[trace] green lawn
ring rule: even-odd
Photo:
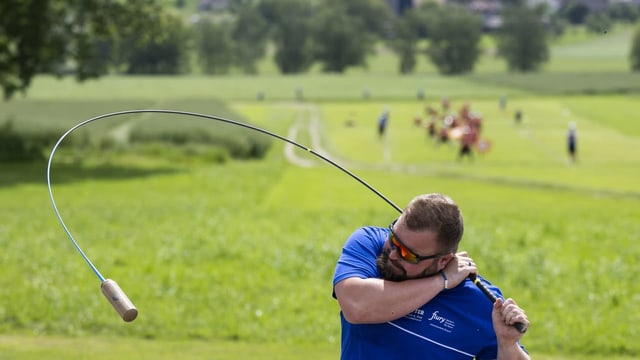
[[[80,360],[90,358],[94,360],[107,360],[115,358],[133,358],[143,360],[149,359],[160,360],[171,360],[179,357],[194,360],[204,359],[231,360],[241,359],[272,360],[284,360],[304,358],[311,358],[319,360],[339,358],[339,349],[334,345],[325,346],[298,344],[283,346],[279,344],[263,344],[222,341],[183,341],[169,340],[160,342],[151,340],[130,339],[119,337],[114,338],[104,337],[87,337],[77,338],[0,336],[0,359],[39,360],[45,358],[55,360]],[[551,355],[532,353],[532,357],[537,360],[601,360],[602,356],[575,355],[571,356]],[[630,360],[636,357],[606,356],[611,360]]]
[[[0,200],[11,220],[0,228],[3,235],[2,332],[51,335],[127,337],[141,339],[221,340],[234,339],[258,346],[263,343],[309,344],[336,349],[338,344],[337,304],[330,298],[330,281],[335,259],[346,236],[356,225],[388,223],[398,213],[356,182],[325,163],[306,170],[285,163],[279,142],[266,161],[217,165],[160,163],[144,170],[113,162],[106,168],[89,168],[61,164],[53,167],[53,187],[58,205],[75,237],[106,277],[115,278],[140,309],[140,319],[124,325],[99,293],[98,282],[64,236],[52,212],[43,182],[44,166],[3,166]],[[605,161],[607,154],[618,154],[619,132],[596,117],[579,121],[587,135],[591,126],[604,135],[602,160],[592,159],[586,144],[581,164],[569,165],[519,138],[526,150],[521,153],[499,145],[522,131],[505,118],[503,127],[487,127],[486,133],[494,142],[494,149],[472,164],[454,162],[455,149],[441,148],[434,153],[409,121],[394,121],[389,134],[393,138],[390,162],[380,161],[379,146],[370,127],[349,128],[360,133],[361,141],[341,126],[346,103],[324,103],[316,109],[323,117],[325,145],[356,173],[402,207],[415,193],[437,191],[452,195],[461,205],[468,223],[464,247],[474,255],[485,276],[498,281],[507,295],[516,297],[527,310],[535,325],[524,340],[533,353],[585,354],[603,351],[634,354],[637,350],[631,340],[635,335],[634,268],[639,255],[633,246],[638,240],[638,194],[629,178],[637,179],[637,158],[631,157],[626,163]],[[233,108],[258,124],[283,134],[300,113],[309,115],[315,107],[241,102]],[[528,117],[523,124],[532,132],[554,127],[553,122],[537,124]],[[531,104],[532,113],[560,107],[548,100]],[[352,103],[366,113],[377,114],[379,107],[368,103]],[[415,104],[391,103],[397,111],[411,115]],[[564,122],[557,126],[558,138],[563,137]],[[425,148],[423,161],[413,148]],[[633,147],[639,138],[628,136]],[[360,153],[356,149],[369,146],[369,151]],[[576,304],[575,297],[589,299]]]
[[[639,82],[622,68],[620,59],[590,62],[590,74],[571,73],[571,57],[600,56],[576,40],[553,47],[558,58],[538,75],[495,74],[490,66],[474,75],[446,79],[426,71],[413,76],[355,72],[344,77],[317,74],[283,77],[273,75],[212,77],[112,77],[82,84],[43,77],[36,79],[26,98],[18,98],[0,107],[0,121],[13,119],[16,129],[44,129],[60,133],[83,120],[112,111],[142,108],[168,108],[209,113],[218,111],[221,99],[230,113],[284,136],[295,123],[302,129],[295,139],[310,147],[314,139],[307,130],[317,118],[321,145],[331,156],[401,207],[418,192],[449,193],[462,207],[466,226],[463,248],[471,253],[483,274],[526,309],[533,325],[522,341],[537,360],[628,359],[640,356],[637,269],[640,235],[640,192],[636,182],[640,175],[640,126],[636,113]],[[85,152],[65,143],[52,168],[52,188],[62,216],[77,242],[104,275],[117,281],[141,312],[133,323],[124,323],[100,293],[100,284],[65,235],[52,210],[45,183],[45,164],[0,164],[0,274],[0,359],[172,358],[336,359],[339,352],[338,306],[331,296],[332,270],[345,239],[355,227],[366,224],[387,225],[398,213],[373,193],[337,169],[300,150],[295,153],[315,163],[309,168],[294,166],[284,158],[284,144],[277,141],[264,160],[209,163],[187,157],[145,157],[133,152]],[[456,162],[456,147],[434,146],[412,119],[446,95],[456,110],[465,100],[485,118],[482,136],[492,141],[491,151],[470,162]],[[150,114],[99,121],[86,128],[89,137],[140,122],[152,123],[158,118]],[[579,126],[579,163],[567,162],[564,135],[570,120]],[[387,140],[381,141],[375,135],[375,119],[385,106],[392,114]],[[294,91],[303,85],[305,101],[295,101]],[[523,109],[524,121],[515,125],[512,113]],[[507,95],[507,109],[498,109],[498,97]],[[424,89],[426,99],[416,99],[418,89]],[[255,100],[261,90],[267,99]],[[344,126],[352,118],[357,126]]]

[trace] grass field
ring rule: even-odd
[[[598,56],[598,39],[591,48],[587,43],[570,43],[554,49],[560,58],[537,76],[513,76],[485,71],[467,77],[443,78],[428,72],[405,78],[389,74],[350,74],[346,77],[319,75],[204,78],[109,78],[81,85],[39,77],[27,96],[1,105],[0,119],[14,118],[18,127],[65,129],[85,119],[108,112],[137,108],[168,108],[205,112],[218,111],[213,99],[223,100],[229,112],[284,136],[294,124],[303,130],[295,139],[309,146],[314,141],[310,131],[316,118],[321,148],[400,206],[420,192],[442,192],[451,195],[464,210],[466,229],[462,247],[475,258],[481,272],[525,308],[533,324],[523,342],[537,360],[618,359],[638,358],[639,288],[637,281],[640,252],[640,189],[636,183],[640,175],[640,125],[636,112],[639,82],[619,65],[594,60],[581,86],[567,80],[576,77],[564,68],[574,54]],[[131,153],[115,157],[93,154],[91,163],[54,161],[52,177],[56,203],[72,234],[104,276],[116,280],[141,311],[134,323],[123,323],[100,293],[99,282],[73,248],[52,211],[45,182],[45,164],[0,164],[0,247],[0,359],[105,359],[114,357],[144,359],[289,359],[293,358],[336,359],[339,353],[338,305],[330,296],[333,267],[344,241],[353,229],[363,224],[387,225],[398,213],[357,182],[300,150],[296,154],[316,163],[310,169],[291,165],[283,154],[284,144],[277,142],[264,160],[211,164],[200,161],[143,158]],[[414,116],[447,95],[456,108],[466,101],[484,117],[483,136],[492,141],[492,149],[471,162],[456,162],[456,148],[434,146],[412,122]],[[152,115],[92,122],[87,131],[97,134],[112,131],[128,123],[155,121]],[[579,160],[575,165],[567,161],[564,138],[569,120],[578,124]],[[375,136],[375,119],[386,105],[392,114],[387,140],[381,141]],[[294,90],[304,83],[305,101],[294,101]],[[523,109],[524,121],[517,125],[512,119],[514,110]],[[499,110],[498,97],[508,95],[507,109]],[[423,88],[427,97],[421,101],[414,95]],[[265,91],[266,100],[255,100],[258,91]],[[365,88],[373,97],[362,99]],[[620,39],[610,46],[624,47]],[[357,126],[344,126],[352,118]]]

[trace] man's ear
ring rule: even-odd
[[[449,262],[455,258],[455,254],[451,253],[450,253],[440,257],[438,261],[438,267],[439,269],[443,269],[446,267]]]

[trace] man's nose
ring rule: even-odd
[[[390,250],[389,254],[389,258],[395,260],[400,260],[399,248],[395,247],[390,247],[389,250]]]

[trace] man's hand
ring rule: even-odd
[[[495,332],[499,343],[508,344],[515,344],[523,335],[523,333],[519,332],[513,325],[517,322],[524,324],[526,330],[529,327],[530,323],[524,311],[518,306],[514,300],[510,298],[505,301],[499,298],[494,303],[492,314],[492,319]]]
[[[448,279],[448,287],[451,288],[455,287],[465,280],[471,273],[477,274],[478,270],[475,263],[472,258],[468,257],[468,253],[465,251],[457,253],[456,252],[456,256],[451,259],[443,270],[445,274]]]

